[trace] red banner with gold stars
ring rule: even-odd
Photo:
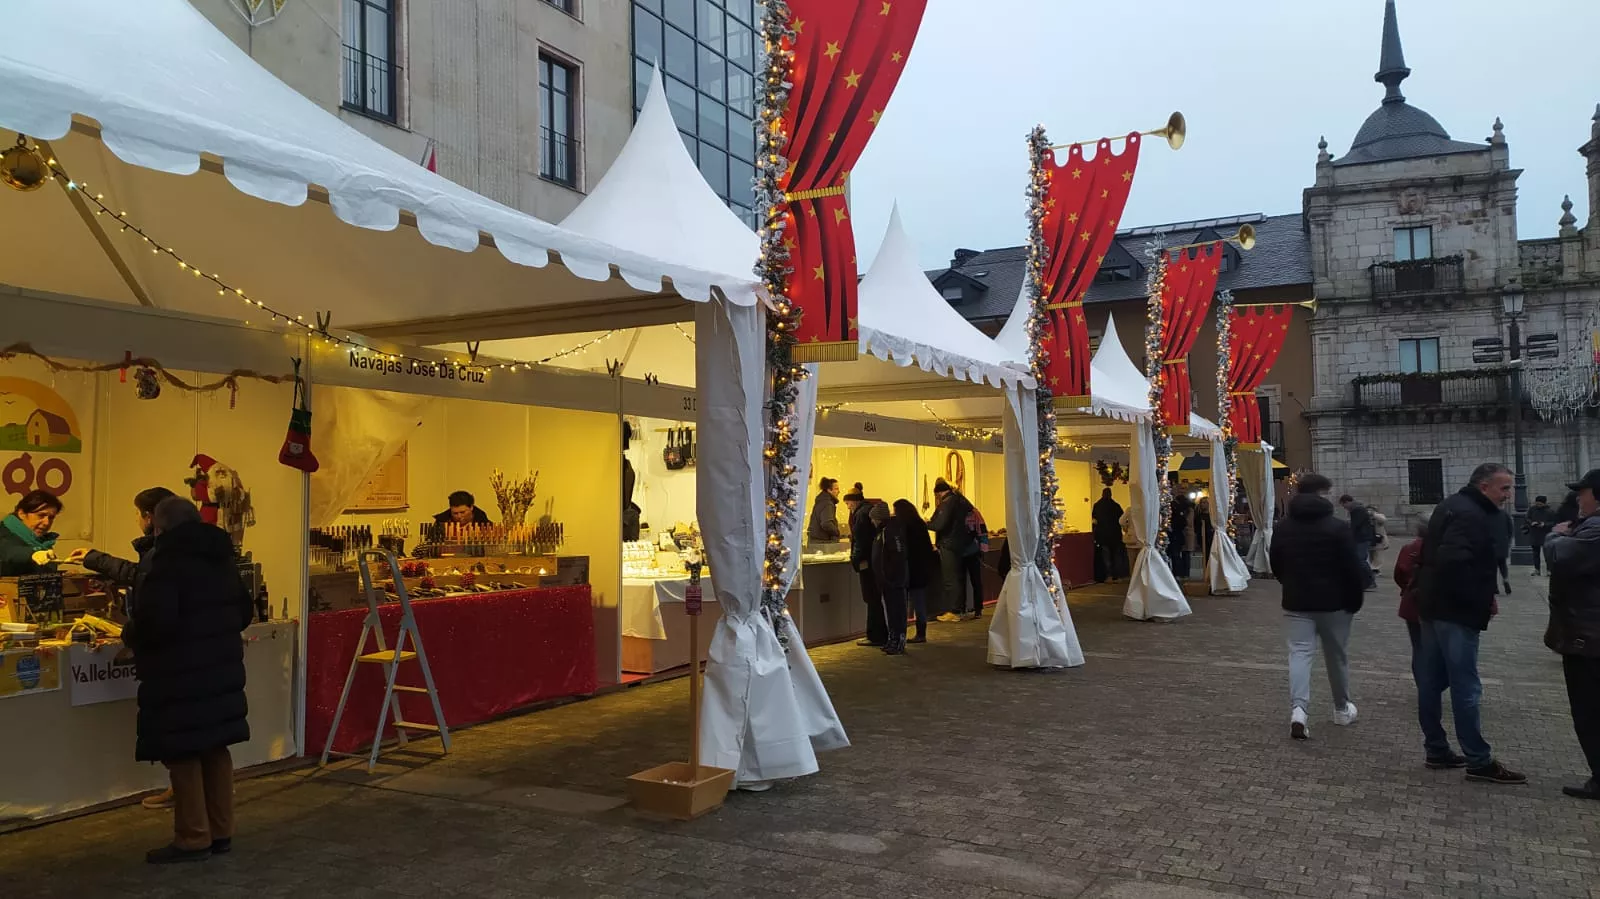
[[[1069,147],[1065,161],[1058,165],[1054,150],[1046,154],[1044,162],[1049,182],[1041,223],[1048,254],[1042,290],[1049,320],[1041,338],[1045,353],[1044,378],[1058,405],[1076,407],[1090,403],[1090,364],[1089,335],[1083,308],[1085,296],[1116,234],[1130,191],[1138,161],[1141,135],[1128,134],[1123,154],[1112,153],[1112,138],[1098,140],[1093,160],[1085,159],[1082,144]]]
[[[788,141],[783,152],[790,165],[783,186],[790,203],[784,226],[785,245],[791,254],[790,299],[801,315],[793,357],[797,362],[846,361],[857,358],[858,265],[845,193],[848,173],[860,157],[890,98],[911,52],[927,0],[788,0],[792,45],[791,92],[781,118]]]
[[[1293,305],[1234,309],[1231,314],[1231,358],[1227,360],[1231,429],[1240,449],[1259,449],[1262,438],[1262,422],[1256,393],[1278,357],[1285,343],[1293,313]]]
[[[1224,253],[1223,244],[1219,242],[1170,252],[1162,299],[1162,313],[1164,321],[1161,376],[1162,388],[1157,418],[1169,433],[1190,434],[1191,396],[1188,356],[1205,318],[1214,294]]]

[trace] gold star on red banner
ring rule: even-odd
[[[797,19],[793,21],[792,28],[797,35],[802,33],[804,28],[805,23],[801,20]]]
[[[1069,213],[1068,218],[1069,223],[1074,224],[1078,222],[1079,218],[1078,214],[1074,212],[1075,213]]]
[[[847,218],[846,211],[844,208],[837,208],[833,211],[836,224],[840,223]]]
[[[1074,180],[1081,179],[1082,171],[1081,169],[1074,169],[1072,172],[1072,176]]]
[[[1130,182],[1134,174],[1130,171],[1125,171],[1122,175],[1124,182]]]
[[[831,132],[826,136],[826,140],[831,143],[836,139],[837,132]]]
[[[857,88],[861,79],[861,75],[853,70],[852,70],[844,79],[848,87],[853,88]]]
[[[891,54],[891,61],[898,64],[903,61],[904,57],[900,51],[896,51]]]
[[[824,54],[827,58],[831,60],[838,56],[841,52],[840,45],[836,42],[828,42],[825,47]]]
[[[880,16],[889,16],[892,8],[892,3],[886,1],[882,3],[880,14]]]
[[[825,276],[825,266],[819,265],[813,269],[814,278],[817,280],[824,280]]]
[[[1084,231],[1080,233],[1081,239],[1086,242],[1090,240],[1092,235],[1090,231]]]
[[[873,126],[880,122],[882,115],[882,110],[874,110],[869,117],[869,121]]]
[[[1102,194],[1101,199],[1105,199],[1109,197],[1109,190],[1102,190]]]

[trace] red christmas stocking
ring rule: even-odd
[[[280,450],[279,459],[281,464],[310,473],[316,472],[321,467],[310,447],[311,429],[311,411],[297,407],[292,412],[286,438]]]

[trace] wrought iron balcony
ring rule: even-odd
[[[1465,290],[1464,257],[1458,256],[1402,261],[1377,262],[1370,266],[1372,298],[1381,304],[1405,301],[1449,300],[1461,296]]]
[[[1486,368],[1471,370],[1419,373],[1387,373],[1353,378],[1353,409],[1358,413],[1381,415],[1391,413],[1425,413],[1430,420],[1437,418],[1490,420],[1504,415],[1511,398],[1509,370],[1505,368]]]

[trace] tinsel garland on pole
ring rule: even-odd
[[[1051,148],[1043,125],[1034,127],[1029,136],[1030,180],[1026,195],[1028,202],[1029,247],[1027,288],[1031,312],[1025,323],[1030,372],[1035,381],[1041,494],[1038,507],[1039,540],[1035,550],[1035,561],[1041,571],[1048,571],[1053,563],[1051,547],[1061,515],[1055,501],[1059,485],[1055,465],[1058,442],[1056,415],[1052,395],[1045,375],[1046,359],[1041,339],[1049,325],[1044,281],[1050,254],[1044,235],[1043,222],[1051,175],[1048,157]],[[1056,593],[1056,579],[1046,577],[1051,592]]]
[[[761,25],[764,64],[756,127],[757,155],[756,202],[766,215],[760,232],[761,254],[754,273],[762,279],[771,303],[767,318],[767,374],[770,379],[764,452],[766,544],[761,607],[786,652],[789,646],[785,574],[791,554],[786,536],[799,508],[799,491],[794,479],[797,469],[797,403],[800,383],[808,372],[792,360],[799,314],[789,297],[790,253],[784,242],[784,222],[788,207],[783,185],[789,163],[783,153],[787,140],[781,116],[790,98],[793,30],[789,7],[783,0],[766,0]]]
[[[1231,291],[1223,290],[1217,294],[1217,315],[1218,355],[1216,378],[1217,386],[1218,422],[1226,466],[1226,485],[1228,507],[1222,510],[1228,536],[1232,540],[1237,537],[1237,527],[1232,514],[1232,503],[1238,483],[1236,449],[1238,441],[1234,435],[1231,418],[1231,388],[1233,299]],[[1213,485],[1214,503],[1223,499],[1218,485]]]
[[[1165,552],[1171,520],[1171,492],[1167,487],[1169,457],[1171,453],[1171,438],[1158,413],[1164,391],[1166,366],[1162,365],[1166,326],[1163,314],[1163,298],[1169,260],[1164,235],[1158,233],[1147,246],[1146,255],[1152,260],[1147,281],[1147,322],[1145,332],[1146,373],[1149,383],[1149,402],[1152,413],[1150,425],[1155,447],[1155,465],[1154,476],[1159,508],[1158,528],[1150,547],[1159,553]]]

